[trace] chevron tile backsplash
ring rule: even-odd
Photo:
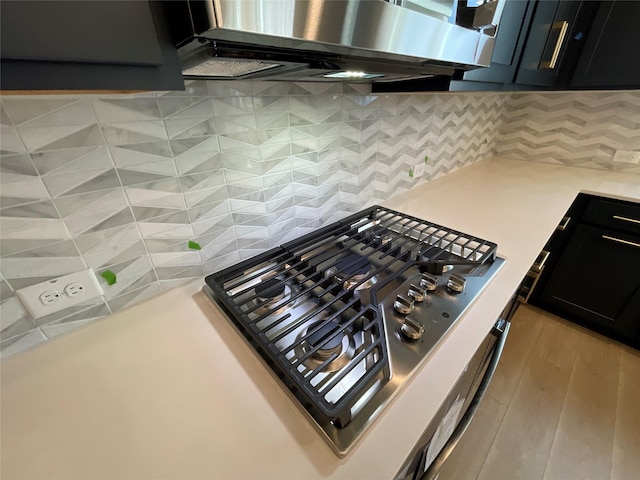
[[[251,82],[195,82],[188,83],[186,92],[156,92],[132,95],[8,96],[0,98],[1,143],[0,178],[0,313],[3,357],[111,314],[194,278],[213,272],[375,203],[494,153],[509,95],[501,94],[433,94],[371,95],[369,85]],[[14,290],[89,267],[116,272],[117,284],[104,286],[104,298],[35,320],[29,317],[14,294]],[[409,178],[410,167],[427,159],[426,174],[419,179]],[[199,243],[201,251],[189,249],[189,240]]]
[[[593,168],[639,171],[639,167],[612,163],[614,149],[640,150],[640,92],[398,94],[373,96],[368,85],[255,82],[214,82],[190,81],[185,92],[157,92],[129,95],[8,96],[0,98],[0,316],[2,356],[7,356],[135,304],[185,282],[220,269],[354,212],[497,152],[504,157]],[[117,284],[104,286],[105,297],[33,321],[13,294],[14,290],[89,267],[116,272]],[[426,174],[417,180],[408,176],[411,167],[426,160]],[[189,249],[189,240],[199,243],[201,250]]]
[[[640,91],[612,91],[608,92],[557,92],[512,94],[504,118],[502,132],[497,145],[497,152],[503,157],[573,166],[640,173],[640,166],[612,162],[614,150],[640,150]]]

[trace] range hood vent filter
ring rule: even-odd
[[[228,60],[210,59],[185,70],[183,75],[193,76],[222,77],[233,78],[266,70],[280,66],[280,64],[274,63],[268,63],[260,61],[234,60]]]

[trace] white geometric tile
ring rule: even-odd
[[[0,348],[1,350],[0,357],[5,358],[20,352],[31,348],[47,340],[47,338],[39,328],[31,330],[28,333],[5,340],[0,343]]]
[[[107,145],[122,145],[138,143],[151,142],[167,138],[167,134],[164,125],[163,121],[152,121],[125,122],[104,124],[100,126]]]
[[[0,129],[0,154],[4,155],[16,153],[21,153],[25,151],[25,149],[18,135],[17,130],[12,127],[8,126],[2,125]]]
[[[72,103],[63,107],[31,120],[23,124],[34,127],[39,126],[70,125],[84,125],[91,124],[96,122],[96,116],[89,101],[81,100]]]
[[[104,295],[107,301],[122,294],[129,289],[133,290],[157,282],[157,278],[153,272],[153,268],[148,255],[144,255],[134,260],[121,263],[122,264],[113,265],[109,268],[117,275],[117,282],[112,285],[108,285],[100,279],[100,281],[103,285]]]
[[[2,217],[0,220],[0,238],[5,239],[34,239],[38,238],[55,239],[64,239],[71,237],[63,221],[59,219],[48,219],[18,218]]]
[[[2,101],[4,107],[15,125],[19,125],[47,114],[63,108],[75,102],[76,100],[67,98],[63,99],[53,97],[46,99],[18,99],[4,98]]]
[[[35,127],[25,126],[18,129],[21,137],[29,151],[38,151],[55,150],[80,147],[103,145],[104,141],[97,125],[82,125],[49,126],[43,127]]]
[[[77,148],[66,150],[51,151],[31,154],[32,161],[41,175],[51,174],[72,173],[76,172],[80,170],[84,171],[100,169],[107,169],[113,166],[108,150],[104,147],[96,146]]]
[[[121,188],[88,193],[81,195],[56,198],[55,203],[69,230],[75,236],[90,231],[94,231],[112,227],[117,225],[108,224],[108,221],[122,212],[126,214],[123,220],[116,222],[117,224],[130,223],[133,219],[129,210],[126,198]]]
[[[163,239],[190,239],[194,237],[193,226],[189,224],[169,223],[162,223],[146,222],[144,221],[137,224],[144,238]]]
[[[211,104],[208,97],[195,97],[187,96],[183,97],[173,96],[161,96],[157,99],[160,106],[161,113],[164,118],[183,118],[208,117],[212,115]]]
[[[143,97],[141,98],[132,98],[120,99],[108,98],[94,101],[93,106],[96,112],[99,121],[107,123],[112,122],[147,120],[153,120],[161,117],[160,111],[155,97]]]
[[[186,207],[178,179],[172,179],[161,180],[154,182],[150,182],[128,187],[125,188],[127,197],[131,205],[166,208],[184,208]]]
[[[12,279],[28,277],[55,277],[85,269],[85,265],[81,257],[32,258],[28,257],[12,258],[5,258],[2,261],[2,275],[11,283]]]

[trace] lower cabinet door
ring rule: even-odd
[[[630,338],[635,338],[640,328],[640,302],[640,238],[580,223],[576,229],[563,252],[540,296],[540,301],[551,309],[566,313],[575,318]]]

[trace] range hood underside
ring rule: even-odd
[[[343,78],[351,82],[394,81],[414,78],[435,77],[450,77],[457,71],[453,66],[433,64],[424,65],[417,61],[400,61],[397,56],[387,55],[376,52],[366,52],[364,56],[358,56],[356,49],[350,49],[349,54],[341,55],[336,51],[322,53],[300,49],[276,48],[242,43],[238,44],[218,40],[200,39],[182,47],[180,54],[185,78],[204,79],[263,79],[287,81],[329,81],[336,82],[336,78],[324,76],[341,72],[364,72],[368,74],[379,75],[374,78]]]

